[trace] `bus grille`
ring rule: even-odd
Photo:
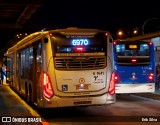
[[[57,57],[54,59],[55,63],[55,68],[59,70],[71,70],[86,69],[100,69],[106,67],[106,57],[89,57],[85,59],[78,59],[70,57],[61,57],[59,58]]]

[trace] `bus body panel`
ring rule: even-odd
[[[103,95],[102,96],[98,96],[92,97],[93,96],[81,97],[76,97],[72,98],[64,97],[55,96],[54,100],[52,101],[56,100],[57,102],[57,107],[62,107],[77,106],[85,106],[94,105],[92,106],[96,105],[100,105],[111,104],[113,103],[113,99],[115,104],[115,100],[112,96],[111,99],[107,93]],[[52,105],[48,104],[45,106],[49,106],[48,107]]]
[[[59,107],[63,107],[78,106],[89,106],[102,105],[111,104],[115,103],[116,99],[115,101],[115,95],[113,96],[110,95],[106,93],[100,96],[82,96],[82,95],[78,97],[66,97],[56,96],[55,94],[54,98],[53,98],[49,100],[48,100],[44,98],[43,103],[44,107],[46,108]]]
[[[116,93],[151,93],[155,92],[155,83],[150,83],[136,84],[138,83],[133,84],[129,83],[131,84],[125,84],[121,83],[123,84],[119,83],[121,84],[116,84]]]
[[[56,76],[56,80],[57,88],[59,91],[67,93],[70,92],[76,92],[81,91],[79,92],[92,91],[98,91],[104,89],[106,86],[106,79],[107,81],[106,74],[106,70],[104,69],[98,69],[98,70],[74,71],[64,71],[56,70],[55,72]]]
[[[118,78],[118,82],[117,84],[123,83],[124,84],[136,84],[134,83],[139,84],[144,83],[145,80],[147,84],[148,83],[151,83],[151,80],[150,82],[148,75],[149,77],[150,72],[151,74],[153,70],[152,66],[115,66],[115,71],[118,75],[119,79]]]

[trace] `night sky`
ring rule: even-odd
[[[93,0],[46,0],[45,5],[40,8],[39,9],[24,26],[24,27],[20,33],[25,33],[23,32],[31,33],[36,31],[40,31],[41,29],[46,28],[46,30],[55,29],[65,28],[69,27],[90,28],[95,28],[110,31],[114,38],[116,36],[119,30],[121,30],[125,32],[130,34],[132,33],[134,28],[138,28],[140,31],[139,30],[139,35],[143,34],[142,33],[142,27],[145,21],[149,19],[151,21],[148,21],[145,25],[145,33],[153,32],[156,31],[160,31],[160,5],[158,1],[159,0],[148,0],[144,1],[136,0],[133,1],[129,0]],[[4,49],[5,45],[1,45],[2,43],[6,45],[7,41],[5,42],[1,42],[0,46]],[[5,37],[2,33],[0,37]],[[18,33],[16,31],[13,36]],[[7,38],[10,37],[7,33]],[[2,54],[2,52],[0,49],[0,53]],[[7,43],[10,45],[10,42]]]
[[[127,33],[132,33],[133,29],[138,28],[140,31],[140,36],[142,32],[142,27],[144,23],[147,19],[151,19],[145,26],[145,32],[151,32],[160,30],[160,5],[157,0],[147,1],[133,0],[135,1],[119,0],[83,0],[46,0],[45,4],[34,14],[33,14],[31,18],[24,26],[24,27],[19,33],[31,33],[46,28],[46,30],[55,29],[65,28],[69,27],[90,28],[95,28],[110,31],[114,38],[117,34],[119,30],[121,30]],[[1,34],[0,38],[3,37],[6,39],[10,39],[10,36],[7,34],[14,34],[11,36],[15,36],[18,32],[13,33],[14,32],[8,33],[7,33],[5,37],[4,34]],[[0,42],[0,44],[1,48],[5,48],[4,47],[7,42],[8,41],[4,42]],[[157,18],[155,19],[151,20],[153,19],[151,18]],[[7,43],[10,45],[10,42]]]
[[[44,28],[49,29],[51,29],[73,27],[95,28],[107,30],[114,34],[120,29],[132,30],[133,28],[137,27],[141,30],[144,23],[147,19],[152,18],[159,18],[160,16],[160,6],[158,2],[158,1],[151,0],[153,1],[148,1],[142,2],[138,0],[131,1],[123,0],[120,1],[116,0],[109,0],[111,1],[105,0],[47,0],[47,1],[43,7],[39,9],[39,11],[32,17],[31,21],[28,22],[27,27],[27,28],[32,27],[34,27],[34,29],[29,28],[34,31]],[[154,19],[150,21],[149,20],[145,27],[146,33],[149,30],[153,31],[151,30],[157,29],[158,26],[160,26],[160,19]]]

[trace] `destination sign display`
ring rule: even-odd
[[[132,49],[137,49],[137,45],[129,45],[129,48]]]

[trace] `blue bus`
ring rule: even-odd
[[[113,42],[114,65],[114,69],[117,76],[117,81],[115,89],[116,89],[116,93],[153,93],[155,90],[156,77],[155,59],[154,46],[152,42],[144,40],[117,40]]]

